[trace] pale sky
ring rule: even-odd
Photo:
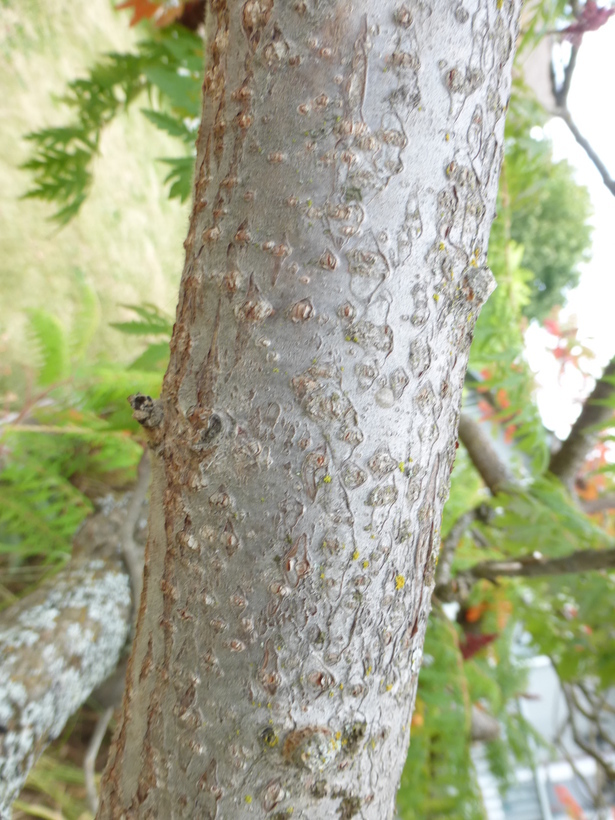
[[[552,140],[556,160],[565,157],[577,170],[577,180],[588,187],[594,210],[593,254],[591,262],[584,266],[580,284],[570,295],[563,316],[576,315],[580,341],[596,353],[596,361],[587,368],[596,376],[615,353],[615,198],[604,185],[598,172],[578,145],[563,122],[553,119],[545,130]],[[572,116],[580,130],[615,177],[615,92],[613,87],[615,68],[615,18],[611,18],[602,30],[586,34],[578,57],[568,102]],[[527,333],[528,359],[540,385],[538,400],[544,423],[561,437],[565,436],[579,411],[579,400],[592,385],[586,383],[574,373],[568,373],[560,380],[559,365],[545,347],[549,334],[533,326]]]

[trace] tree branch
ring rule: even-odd
[[[601,495],[594,499],[587,499],[582,501],[581,504],[583,510],[586,514],[590,515],[615,509],[615,492],[609,492]]]
[[[610,782],[615,782],[615,768],[600,752],[593,744],[587,742],[581,737],[574,718],[574,713],[575,707],[574,700],[569,690],[569,686],[562,681],[562,691],[566,700],[570,716],[570,726],[574,742],[581,750],[594,759],[603,770]]]
[[[580,414],[574,424],[568,437],[563,443],[560,450],[552,455],[548,470],[565,484],[570,484],[597,441],[596,426],[606,423],[613,414],[613,408],[603,403],[615,394],[615,356],[608,364],[589,397],[585,401]]]
[[[547,558],[539,553],[530,554],[514,559],[503,561],[490,561],[477,564],[462,574],[475,580],[486,579],[495,582],[497,578],[508,577],[538,577],[568,574],[615,568],[615,548],[606,550],[587,550],[577,551],[565,556],[554,558]]]
[[[463,412],[460,418],[458,434],[459,439],[464,446],[473,464],[491,493],[495,495],[506,486],[514,481],[508,468],[497,454],[489,437],[482,429],[480,424]]]
[[[562,557],[548,558],[537,552],[510,560],[482,562],[451,578],[451,568],[456,547],[473,520],[477,517],[477,510],[465,514],[456,522],[443,543],[434,593],[440,601],[450,601],[464,599],[478,579],[484,579],[496,582],[499,577],[541,577],[615,568],[615,549],[578,551]],[[603,376],[586,402],[579,417],[558,455],[561,460],[552,459],[552,471],[561,478],[567,477],[572,465],[580,465],[596,441],[587,430],[611,415],[613,410],[592,402],[602,401],[615,390],[614,386],[604,379],[615,375],[615,358],[605,369]],[[462,414],[459,427],[459,436],[474,465],[493,495],[507,486],[515,485],[507,467],[499,457],[480,425],[469,416]],[[570,475],[574,476],[578,467],[574,467]]]
[[[567,108],[557,109],[554,113],[562,119],[566,124],[577,142],[583,149],[602,177],[603,182],[610,192],[615,196],[615,181],[611,176],[606,166],[600,158],[587,139],[580,131]]]
[[[136,522],[135,507],[127,497],[122,505],[115,504],[97,513],[86,521],[74,539],[74,558],[66,568],[36,590],[0,614],[0,817],[9,817],[11,804],[21,789],[31,767],[49,742],[58,737],[68,719],[83,703],[116,669],[130,631],[133,606],[130,579],[122,556],[121,533],[126,533],[125,522],[130,517]]]
[[[576,64],[579,49],[579,45],[573,45],[569,62],[564,70],[564,78],[561,87],[557,86],[553,62],[550,69],[552,90],[557,106],[553,114],[559,117],[565,122],[575,139],[599,172],[606,187],[615,197],[615,183],[607,168],[587,139],[582,134],[573,119],[567,106],[567,101],[571,85],[572,78]]]
[[[570,60],[564,70],[564,80],[560,88],[557,87],[554,66],[551,60],[550,71],[552,90],[558,108],[562,109],[566,109],[568,96],[579,50],[579,46],[572,46]]]
[[[446,537],[442,543],[436,573],[436,595],[438,587],[442,587],[448,585],[451,580],[451,571],[455,553],[458,545],[476,516],[475,510],[470,510],[459,517],[454,523]]]
[[[149,452],[146,448],[138,465],[137,478],[137,483],[135,487],[119,534],[123,557],[130,575],[134,606],[134,614],[133,619],[135,622],[142,590],[143,562],[143,549],[136,544],[134,534],[139,518],[143,513],[143,507],[149,486],[151,473]]]

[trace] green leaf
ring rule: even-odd
[[[178,137],[182,139],[186,142],[192,143],[194,140],[194,133],[187,128],[182,118],[170,114],[149,109],[141,109],[144,116],[158,128],[172,136]]]
[[[120,306],[137,314],[143,321],[135,321],[115,323],[110,323],[110,326],[115,328],[126,334],[137,335],[163,335],[170,337],[172,330],[172,322],[170,318],[154,305],[148,303],[140,305],[132,305],[122,304]]]
[[[87,280],[83,272],[77,270],[75,274],[78,293],[78,306],[72,325],[69,339],[70,353],[74,360],[78,362],[83,358],[100,324],[100,305],[97,293]]]
[[[60,321],[53,315],[41,309],[31,309],[27,311],[29,323],[29,329],[37,347],[39,362],[37,381],[42,386],[48,386],[67,377],[70,371],[69,346],[67,335]]]
[[[201,77],[195,78],[188,70],[182,71],[182,66],[176,67],[166,66],[159,64],[145,67],[144,73],[150,84],[158,88],[168,99],[173,108],[189,117],[199,117],[201,113]]]
[[[190,197],[192,190],[192,182],[194,171],[194,157],[185,157],[187,158],[163,159],[161,161],[170,166],[171,170],[165,179],[165,182],[173,182],[170,191],[170,198],[179,198],[182,202],[186,200]]]
[[[152,344],[129,366],[128,370],[138,370],[152,372],[164,372],[168,363],[169,357],[169,345],[167,341],[162,343]]]

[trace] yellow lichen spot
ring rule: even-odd
[[[373,670],[372,671],[372,666],[369,666],[366,670],[365,675],[366,677],[370,675],[371,674]]]
[[[405,579],[404,575],[398,574],[395,579],[395,585],[397,590],[401,590],[405,585]]]
[[[320,574],[320,578],[324,580],[325,578],[325,574],[324,572]]]
[[[368,560],[364,560],[362,565],[364,569],[367,569],[369,566],[369,562]]]
[[[324,476],[323,481],[323,482],[327,484],[331,483],[332,479],[331,475],[328,474]]]
[[[475,257],[473,257],[470,261],[470,266],[477,267],[477,262]]]
[[[272,705],[269,701],[269,703],[267,703],[267,709],[271,710],[272,709]]]
[[[445,246],[444,242],[440,242],[439,245],[439,249],[440,251],[444,251],[445,250]]]
[[[354,561],[358,560],[360,554],[358,550],[355,550],[353,553],[352,558]]]
[[[434,302],[435,301],[439,301],[440,297],[441,296],[437,293],[433,295]]]
[[[251,795],[247,795],[246,794],[245,799],[246,804],[250,804],[252,803],[252,799]]]
[[[329,695],[330,698],[334,696],[334,692],[332,690],[331,692],[330,690]]]
[[[346,341],[348,342],[352,341],[351,336],[347,335],[345,338]]]
[[[343,690],[344,688],[344,684],[342,683],[341,682],[339,686],[340,690]]]
[[[339,731],[337,731],[335,735],[335,738],[338,740],[340,740],[341,736],[341,732]]]
[[[404,473],[405,469],[405,465],[404,462],[400,462],[398,465],[400,472]]]
[[[451,134],[447,133],[446,132],[445,139],[447,142],[450,141],[450,135]]]
[[[280,373],[279,368],[274,368],[273,371],[273,373]]]
[[[393,684],[388,684],[386,687],[386,691],[389,692],[393,689]]]

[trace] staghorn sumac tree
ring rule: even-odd
[[[474,323],[493,282],[484,260],[495,201],[519,4],[510,0],[477,0],[460,4],[417,2],[213,2],[206,12],[206,63],[191,220],[169,367],[159,403],[132,399],[151,440],[154,474],[143,592],[120,724],[103,783],[99,817],[218,817],[391,818],[405,753],[439,545],[439,527],[454,457],[462,385]]]

